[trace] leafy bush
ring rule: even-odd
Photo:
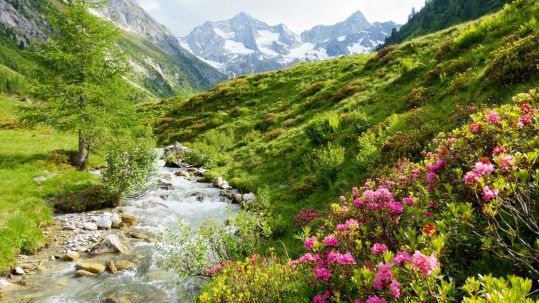
[[[103,177],[102,181],[103,185],[111,194],[122,197],[131,195],[143,192],[151,187],[150,180],[155,171],[155,166],[156,154],[153,148],[153,142],[145,136],[140,138],[130,139],[123,138],[111,140],[105,150],[105,156],[106,166],[102,172]]]
[[[190,145],[191,151],[186,156],[186,162],[196,165],[204,165],[209,167],[213,167],[217,165],[221,165],[225,160],[223,153],[235,144],[233,130],[218,130],[214,129],[207,132]],[[259,134],[257,131],[252,134]]]
[[[489,84],[495,84],[508,85],[526,81],[539,74],[539,30],[535,33],[515,42],[510,42],[502,48],[498,49],[491,54],[486,67],[485,74]]]
[[[307,136],[314,145],[318,145],[326,143],[332,140],[332,138],[336,131],[339,129],[341,121],[339,116],[335,114],[330,114],[322,117],[316,118],[309,124],[307,126],[304,131]]]
[[[339,173],[343,168],[343,166],[345,159],[345,148],[328,142],[328,145],[314,150],[312,154],[311,170],[315,176],[315,182],[320,185],[326,186],[332,183],[336,178]]]
[[[25,77],[6,67],[0,64],[0,92],[11,94],[23,94],[27,91],[28,85],[27,81]]]
[[[355,134],[359,135],[365,132],[371,126],[370,117],[363,111],[356,110],[341,117],[344,127],[350,127]]]
[[[392,44],[385,47],[377,51],[376,56],[372,57],[374,58],[369,59],[365,65],[365,69],[369,69],[377,63],[382,65],[388,63],[391,58],[391,54],[400,47],[396,44]]]
[[[308,97],[313,95],[317,93],[327,86],[325,81],[320,81],[312,84],[312,85],[300,94],[304,97]]]
[[[80,190],[70,190],[51,198],[50,202],[56,211],[66,213],[77,213],[103,209],[117,207],[120,201],[120,196],[111,192],[108,188],[98,185],[91,185],[90,187]]]
[[[468,296],[463,299],[462,303],[503,303],[507,302],[522,303],[534,303],[534,299],[528,298],[528,296],[532,287],[532,281],[528,279],[524,279],[520,277],[510,276],[506,279],[502,278],[495,278],[490,275],[485,276],[479,276],[479,280],[473,277],[469,278],[463,288],[466,292]]]
[[[330,96],[330,100],[333,102],[338,102],[354,95],[359,92],[365,88],[365,84],[363,82],[354,80],[346,84],[340,88]]]
[[[417,107],[419,107],[427,103],[432,96],[433,95],[431,90],[427,88],[423,87],[417,87],[419,88],[414,88],[410,90],[403,100],[405,104],[407,109],[411,109]]]

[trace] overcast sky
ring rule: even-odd
[[[421,8],[426,0],[135,0],[158,21],[166,26],[175,34],[179,36],[185,36],[195,27],[207,21],[216,21],[229,19],[238,13],[243,11],[271,25],[283,23],[297,33],[319,24],[333,24],[344,20],[354,12],[358,10],[362,11],[370,22],[391,20],[401,24],[405,23],[412,7]]]

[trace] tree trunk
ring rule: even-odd
[[[83,170],[85,168],[86,164],[86,160],[85,149],[86,143],[83,135],[81,130],[79,130],[79,136],[78,149],[75,161],[75,164],[78,166],[79,170]]]

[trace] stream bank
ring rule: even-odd
[[[156,162],[158,172],[154,188],[142,197],[124,200],[118,208],[77,214],[56,215],[53,224],[44,230],[51,243],[34,256],[17,256],[19,266],[15,272],[4,278],[0,278],[0,302],[52,302],[56,303],[67,302],[87,303],[110,302],[122,303],[151,302],[192,302],[203,284],[199,278],[182,278],[159,267],[159,258],[155,240],[165,233],[177,229],[180,216],[188,226],[197,227],[203,220],[213,219],[223,223],[241,209],[239,202],[254,200],[254,194],[242,194],[230,187],[227,182],[219,178],[210,183],[204,181],[205,169],[181,164],[176,167],[166,167],[163,159]]]

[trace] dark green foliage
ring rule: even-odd
[[[433,95],[431,91],[427,88],[423,87],[417,87],[419,88],[414,88],[410,90],[403,100],[407,110],[422,106],[423,105],[427,103],[432,96]]]
[[[87,188],[75,191],[71,190],[65,192],[57,196],[51,198],[50,202],[56,211],[67,213],[76,213],[102,209],[117,207],[120,201],[120,196],[110,193],[110,191],[102,186],[94,185]]]
[[[386,38],[385,45],[398,43],[420,36],[447,28],[453,25],[474,19],[494,11],[501,9],[505,3],[511,2],[511,0],[427,0],[425,5],[418,13],[410,15],[408,22],[401,27],[399,31],[393,31],[391,36]]]
[[[485,73],[487,79],[490,84],[494,84],[508,85],[525,82],[539,74],[539,31],[515,42],[509,42],[501,48],[491,53]]]
[[[306,135],[314,145],[319,145],[324,144],[332,140],[332,138],[339,127],[339,117],[329,115],[317,119],[311,122],[304,130]]]

